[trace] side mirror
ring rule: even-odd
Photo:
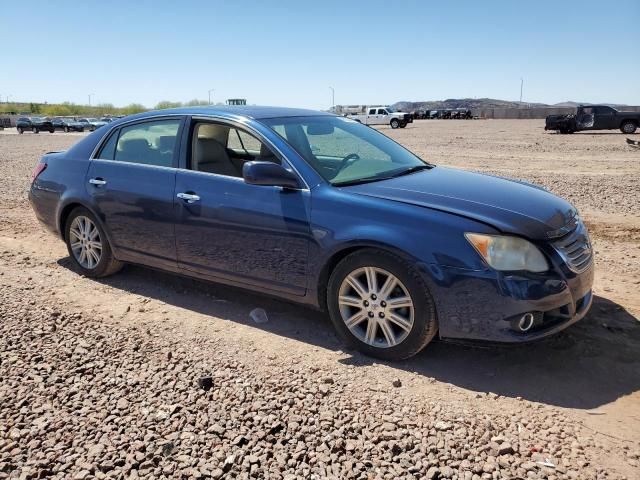
[[[298,179],[295,175],[284,168],[280,165],[272,162],[264,161],[248,161],[243,166],[243,176],[245,183],[253,185],[270,186],[275,186],[292,189],[298,189],[300,186]]]

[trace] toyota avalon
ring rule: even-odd
[[[34,169],[29,198],[38,219],[66,243],[72,263],[83,276],[101,277],[116,273],[124,263],[134,263],[265,293],[327,311],[339,335],[347,342],[369,355],[391,360],[407,358],[422,350],[437,334],[441,338],[515,343],[536,340],[560,331],[584,317],[591,305],[594,264],[588,233],[575,208],[566,201],[532,184],[439,166],[423,160],[378,131],[346,118],[307,109],[241,107],[197,107],[149,112],[117,120],[89,135],[64,152],[46,154]]]

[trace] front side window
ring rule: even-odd
[[[295,117],[264,119],[263,123],[271,128],[282,137],[326,180],[335,185],[341,185],[374,181],[401,175],[420,169],[433,167],[384,135],[373,129],[348,118],[331,116],[316,116],[314,117]]]
[[[220,175],[241,178],[244,164],[249,161],[268,161],[280,163],[280,159],[262,142],[249,132],[231,126],[218,123],[203,123],[194,126],[191,146],[190,169],[198,171]]]
[[[179,128],[182,120],[176,119],[171,120],[151,121],[123,127],[111,135],[100,151],[98,158],[140,164],[167,167],[172,167]]]
[[[378,114],[381,115],[385,115],[388,113],[383,109],[378,109]]]

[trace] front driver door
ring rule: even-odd
[[[174,188],[178,153],[175,147],[182,123],[182,117],[150,121],[145,121],[121,127],[112,133],[91,162],[88,173],[86,188],[92,199],[92,206],[108,230],[110,239],[119,259],[172,269],[176,269],[176,258],[174,228]]]
[[[237,149],[237,127],[222,123],[194,122],[186,159],[187,168],[179,170],[176,179],[176,243],[179,268],[199,273],[216,279],[300,296],[305,294],[307,281],[307,257],[311,236],[309,220],[310,198],[308,190],[287,190],[277,187],[249,185],[241,178],[241,169],[234,166],[238,161],[252,159],[282,161],[262,147],[258,139],[243,132],[242,148]]]

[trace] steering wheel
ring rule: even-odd
[[[337,170],[336,175],[349,165],[349,162],[352,160],[356,161],[360,160],[360,158],[358,154],[353,153],[344,157],[341,162]]]

